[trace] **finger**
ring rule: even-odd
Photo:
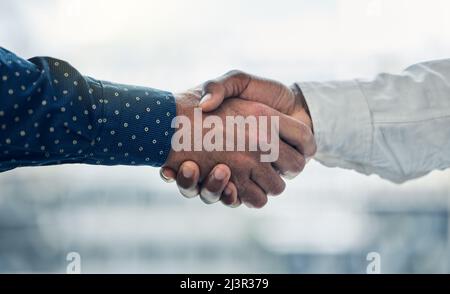
[[[200,103],[202,110],[206,112],[214,110],[222,103],[224,99],[237,97],[251,101],[259,102],[275,109],[283,113],[287,113],[293,109],[295,105],[295,95],[290,89],[281,83],[276,81],[259,77],[245,73],[241,71],[234,70],[214,80],[204,83],[203,88],[203,98]]]
[[[305,157],[301,154],[295,149],[291,146],[283,142],[280,142],[279,147],[279,155],[278,160],[272,163],[272,165],[276,171],[278,171],[283,177],[287,179],[291,179],[295,178],[298,174],[302,172],[306,163]]]
[[[273,168],[271,165],[264,165],[264,166],[252,169],[250,178],[268,195],[278,195],[282,193],[286,187],[285,183],[277,172]]]
[[[306,157],[310,157],[314,155],[316,151],[316,145],[314,137],[311,128],[304,123],[289,116],[279,112],[275,111],[275,116],[279,116],[279,135],[282,140],[291,145],[295,147],[302,155]]]
[[[238,197],[237,193],[237,189],[233,182],[230,181],[225,187],[221,197],[221,202],[225,205],[233,208],[238,207],[241,203],[239,198]]]
[[[232,208],[236,208],[240,206],[241,206],[242,203],[240,198],[241,197],[237,196],[236,202],[231,205]]]
[[[222,103],[224,99],[231,97],[235,97],[239,96],[245,89],[248,85],[251,79],[250,75],[237,71],[232,71],[214,80],[210,80],[203,84],[203,97],[199,105],[203,111],[207,112],[211,111],[215,109]]]
[[[223,164],[217,164],[213,169],[205,180],[202,186],[200,194],[200,199],[207,204],[211,204],[216,202],[220,200],[223,191],[229,180],[231,176],[231,171],[227,165]]]
[[[176,177],[176,172],[170,168],[166,167],[162,167],[160,170],[160,176],[165,182],[169,183],[174,181]]]
[[[249,83],[243,92],[238,97],[244,99],[251,101],[258,102],[266,105],[283,113],[289,113],[295,108],[296,100],[295,96],[291,89],[287,87],[283,84],[277,81],[269,79],[259,77],[252,75]]]
[[[252,180],[248,180],[244,187],[238,187],[238,193],[239,197],[243,204],[250,208],[262,208],[267,202],[267,196],[263,190],[254,182]]]
[[[198,186],[200,171],[198,166],[195,162],[187,161],[182,163],[178,172],[177,177],[177,183],[180,193],[187,198],[193,198],[199,194],[199,190]]]

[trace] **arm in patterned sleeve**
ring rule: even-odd
[[[170,142],[173,132],[170,126],[172,118],[177,114],[174,98],[171,93],[149,88],[117,84],[98,80],[82,75],[67,62],[47,57],[36,57],[27,61],[0,47],[0,172],[23,166],[36,166],[69,163],[80,163],[110,165],[143,165],[160,166],[165,162],[170,150]]]

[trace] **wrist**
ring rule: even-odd
[[[296,111],[295,111],[293,116],[306,124],[314,131],[313,128],[312,120],[310,112],[305,98],[301,89],[298,84],[295,83],[290,87],[295,96],[296,102]]]
[[[176,108],[176,116],[179,120],[184,117],[188,118],[189,121],[193,122],[194,112],[194,108],[198,107],[200,98],[196,96],[200,96],[195,92],[187,92],[174,95]],[[171,143],[167,159],[164,164],[165,166],[177,171],[182,162],[186,160],[187,156],[187,151],[178,151],[174,150]]]

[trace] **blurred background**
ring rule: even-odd
[[[281,197],[271,198],[264,210],[230,209],[220,205],[206,206],[199,199],[187,200],[180,196],[175,186],[163,183],[159,178],[158,169],[147,167],[104,167],[77,165],[17,169],[0,175],[0,273],[43,272],[66,273],[67,253],[74,251],[81,255],[81,271],[87,273],[366,273],[368,252],[377,252],[381,255],[381,273],[450,273],[450,171],[433,173],[421,179],[401,185],[392,184],[374,176],[366,177],[351,171],[326,168],[312,161],[301,176],[289,182],[286,192]],[[26,58],[38,55],[52,56],[68,61],[84,74],[116,82],[144,85],[177,92],[236,68],[285,82],[355,78],[370,78],[381,71],[398,72],[407,66],[420,61],[450,57],[450,2],[446,0],[322,0],[318,1],[282,0],[275,1],[205,0],[124,1],[100,0],[65,1],[0,0],[0,45]]]

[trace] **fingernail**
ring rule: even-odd
[[[203,188],[200,193],[202,201],[207,204],[211,204],[215,203],[220,200],[220,195],[217,195],[217,194],[210,191],[205,188]]]
[[[214,171],[213,176],[216,180],[221,181],[225,179],[226,178],[226,174],[224,170],[220,168],[218,168]]]
[[[207,101],[211,99],[212,95],[209,93],[204,96],[202,98],[199,104],[200,106],[206,102]]]
[[[235,208],[239,207],[240,203],[241,202],[234,202],[236,203],[231,203],[233,204],[229,205],[229,207],[234,208]]]
[[[186,189],[180,188],[180,191],[182,191],[182,195],[186,198],[193,198],[199,195],[199,191],[198,187],[194,187],[190,189]]]
[[[249,208],[254,208],[256,207],[251,204],[252,203],[246,202],[245,201],[242,203],[245,203],[243,204]]]
[[[288,180],[291,180],[295,178],[299,175],[298,173],[288,172],[284,172],[286,173],[282,174],[282,177]]]
[[[186,168],[186,167],[182,169],[182,173],[185,178],[191,178],[193,175],[193,173],[192,169]]]
[[[163,180],[168,183],[170,183],[174,181],[174,179],[164,174],[164,170],[162,169],[160,169],[160,175]]]

